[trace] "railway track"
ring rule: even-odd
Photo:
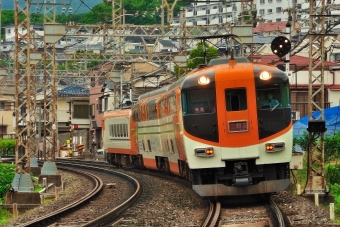
[[[59,163],[57,168],[76,172],[91,180],[93,187],[90,192],[81,198],[76,198],[75,202],[68,204],[57,210],[25,223],[19,225],[20,227],[27,226],[104,226],[115,221],[119,214],[132,205],[138,198],[142,192],[139,182],[130,176],[110,170],[76,164],[66,163]],[[105,194],[105,190],[109,193],[111,192],[107,189],[112,187],[114,185],[105,185],[102,179],[104,173],[113,176],[121,178],[129,182],[130,188],[133,188],[133,192],[131,196],[122,198],[122,202],[114,205],[105,204],[100,198],[101,194]],[[92,215],[83,215],[84,212],[95,213],[95,218],[88,218]],[[107,194],[101,196],[107,201],[109,196]],[[79,168],[88,169],[85,171],[80,171]],[[94,174],[90,172],[94,170]],[[91,206],[91,210],[87,208]],[[76,167],[76,169],[71,167]]]
[[[231,204],[223,204],[219,215],[215,214],[215,216],[219,216],[218,226],[223,227],[250,227],[248,226],[257,227],[284,227],[285,224],[282,213],[270,196],[267,196],[248,203]],[[216,224],[214,225],[209,225],[209,227],[217,226]]]
[[[227,205],[222,201],[217,201],[213,200],[209,201],[209,206],[208,211],[205,218],[202,222],[201,227],[212,227],[216,226],[225,227],[236,227],[234,226],[240,227],[244,226],[265,227],[269,226],[274,227],[284,227],[285,225],[282,214],[278,207],[272,199],[268,196],[266,197],[261,197],[261,200],[257,200],[249,205],[233,207],[234,206]],[[96,162],[76,160],[70,160],[70,162],[77,162],[100,166],[107,166],[107,164],[103,162]],[[116,222],[118,227],[120,222],[124,222],[124,217]]]

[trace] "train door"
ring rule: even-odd
[[[240,148],[254,144],[258,141],[257,120],[254,80],[250,78],[246,80],[230,80],[219,84],[217,90],[219,91],[218,98],[219,114],[218,118],[221,123],[219,130],[219,140],[221,146],[230,148],[228,152],[222,152],[222,159],[228,156],[228,160],[232,156],[237,159],[245,157],[249,157],[249,152],[254,154],[250,156],[257,156],[256,151],[252,150],[241,150]]]

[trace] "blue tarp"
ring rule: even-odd
[[[326,125],[327,131],[325,132],[325,136],[331,136],[335,134],[336,132],[340,131],[340,106],[336,106],[324,110],[324,118]],[[293,136],[296,137],[303,135],[303,131],[307,131],[309,117],[308,115],[303,117],[300,120],[296,121],[293,125]],[[320,116],[321,111],[317,111],[313,113],[313,117],[315,118],[319,116]]]

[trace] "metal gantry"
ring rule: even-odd
[[[326,30],[325,27],[326,8],[325,1],[321,0],[310,1],[309,22],[309,80],[308,95],[309,99],[308,104],[309,109],[308,136],[309,141],[308,156],[308,168],[307,172],[308,176],[307,182],[305,190],[305,194],[324,194],[326,189],[326,183],[324,173],[324,134],[325,130],[324,111],[324,79],[325,43]],[[321,111],[319,116],[312,115],[316,111]]]
[[[31,34],[30,27],[31,29],[30,18],[30,1],[26,1],[25,4],[19,4],[18,0],[15,0],[15,15],[14,19],[15,29],[14,73],[15,79],[15,121],[16,143],[15,147],[16,153],[16,157],[17,173],[29,173],[30,161],[31,154],[35,152],[35,131],[33,126],[32,128],[32,122],[35,122],[35,110],[36,91],[33,85],[32,87],[31,60],[31,40],[30,36]],[[25,28],[25,32],[21,31],[19,31],[19,28]],[[23,14],[24,18],[21,22],[20,19]]]

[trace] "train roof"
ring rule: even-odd
[[[154,96],[159,94],[164,93],[168,91],[182,83],[182,82],[187,75],[186,75],[184,76],[183,76],[173,83],[169,85],[163,87],[149,92],[139,96],[139,100]]]
[[[118,110],[108,111],[110,112],[105,112],[103,116],[102,115],[102,119],[104,119],[114,117],[129,116],[131,113],[131,109],[116,109]]]
[[[215,59],[211,59],[209,62],[208,66],[218,65],[222,64],[226,64],[229,63],[230,59],[228,58],[219,58]],[[233,59],[235,59],[237,63],[246,63],[250,61],[245,57],[236,57]]]

